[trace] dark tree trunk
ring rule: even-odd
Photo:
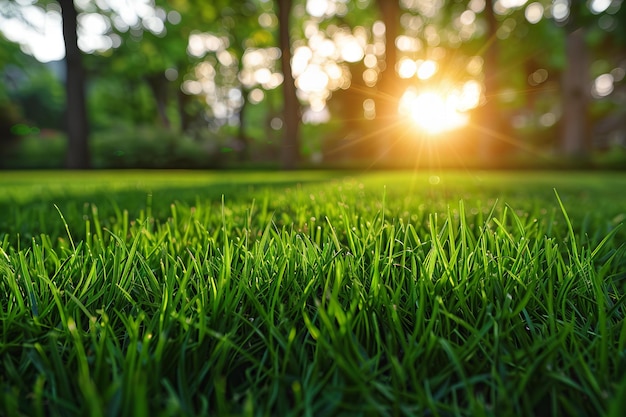
[[[66,126],[68,138],[68,147],[66,157],[66,167],[70,169],[90,169],[90,157],[88,145],[89,130],[87,116],[85,89],[85,72],[82,61],[82,53],[78,47],[77,26],[77,11],[72,0],[58,0],[61,9],[64,41],[66,53],[65,61],[66,65]]]
[[[385,67],[380,73],[377,86],[379,91],[382,93],[381,102],[383,111],[388,108],[387,113],[396,115],[399,98],[397,96],[400,82],[395,70],[397,59],[397,52],[395,42],[398,35],[398,28],[400,11],[398,1],[379,0],[378,3],[384,25],[386,29],[385,34]]]
[[[246,88],[242,88],[242,92],[243,102],[238,114],[239,123],[237,135],[238,146],[241,146],[238,150],[239,156],[239,161],[244,161],[248,159],[249,153],[249,146],[248,139],[246,135],[247,112],[248,104],[248,97],[249,92]]]
[[[374,139],[380,142],[373,147],[378,149],[378,156],[383,156],[389,152],[391,146],[398,141],[397,123],[399,118],[398,109],[402,85],[396,72],[397,54],[395,42],[398,35],[398,31],[400,12],[399,1],[378,0],[378,5],[385,28],[385,68],[381,71],[376,85],[377,95],[375,100],[376,106],[375,125],[380,134]]]
[[[295,84],[291,68],[291,45],[289,31],[289,24],[292,5],[292,0],[278,0],[279,18],[279,45],[282,53],[281,58],[282,71],[284,76],[283,88],[284,106],[283,110],[284,134],[282,145],[281,166],[285,169],[294,169],[299,161],[300,157],[299,129],[300,117],[300,106],[297,97]]]
[[[588,109],[589,99],[589,82],[590,78],[589,69],[589,61],[585,39],[585,33],[583,27],[568,33],[566,41],[566,66],[563,76],[563,107],[562,128],[561,149],[566,156],[584,159],[588,157],[591,147]]]
[[[499,86],[498,81],[498,60],[499,52],[497,34],[498,25],[493,8],[494,4],[494,0],[486,0],[485,10],[485,14],[487,30],[486,34],[487,42],[484,53],[484,88],[485,104],[478,109],[478,115],[477,126],[479,134],[478,141],[478,149],[479,157],[484,160],[488,160],[493,156],[494,146],[494,138],[501,134],[501,123],[497,99]]]
[[[147,76],[146,80],[151,90],[154,97],[159,121],[162,126],[167,129],[171,129],[171,123],[167,114],[167,103],[168,95],[167,93],[168,81],[164,74],[160,73]]]
[[[178,99],[178,109],[180,120],[180,127],[182,132],[187,132],[191,127],[193,118],[190,113],[189,104],[191,101],[191,96],[190,96],[183,92],[179,86],[177,95]]]

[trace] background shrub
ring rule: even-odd
[[[235,157],[228,149],[220,145],[224,140],[219,137],[207,135],[199,139],[194,139],[176,132],[149,126],[141,127],[122,127],[94,133],[90,139],[90,147],[93,167],[99,169],[154,169],[158,168],[169,169],[196,169],[219,168]],[[0,167],[7,169],[56,169],[63,168],[67,143],[64,134],[48,131],[44,131],[36,135],[29,135],[17,139],[0,154]]]

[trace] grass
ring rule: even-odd
[[[625,251],[626,175],[562,173],[333,173],[329,172],[269,173],[103,172],[80,174],[41,173],[3,173],[0,179],[0,362],[0,415],[15,416],[188,416],[205,415],[380,416],[413,415],[457,416],[621,415],[626,397]]]

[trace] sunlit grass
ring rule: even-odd
[[[624,376],[626,337],[624,294],[626,263],[622,223],[626,215],[623,174],[522,174],[400,173],[352,175],[327,173],[125,173],[89,173],[79,177],[63,174],[14,174],[0,178],[0,208],[4,214],[0,228],[0,311],[2,334],[0,341],[0,414],[13,415],[374,415],[620,415],[626,384]]]

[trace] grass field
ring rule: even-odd
[[[15,416],[288,416],[515,416],[598,415],[621,416],[626,407],[626,247],[626,175],[622,173],[532,172],[388,172],[384,173],[312,172],[269,173],[133,172],[42,172],[0,173],[0,415]]]

